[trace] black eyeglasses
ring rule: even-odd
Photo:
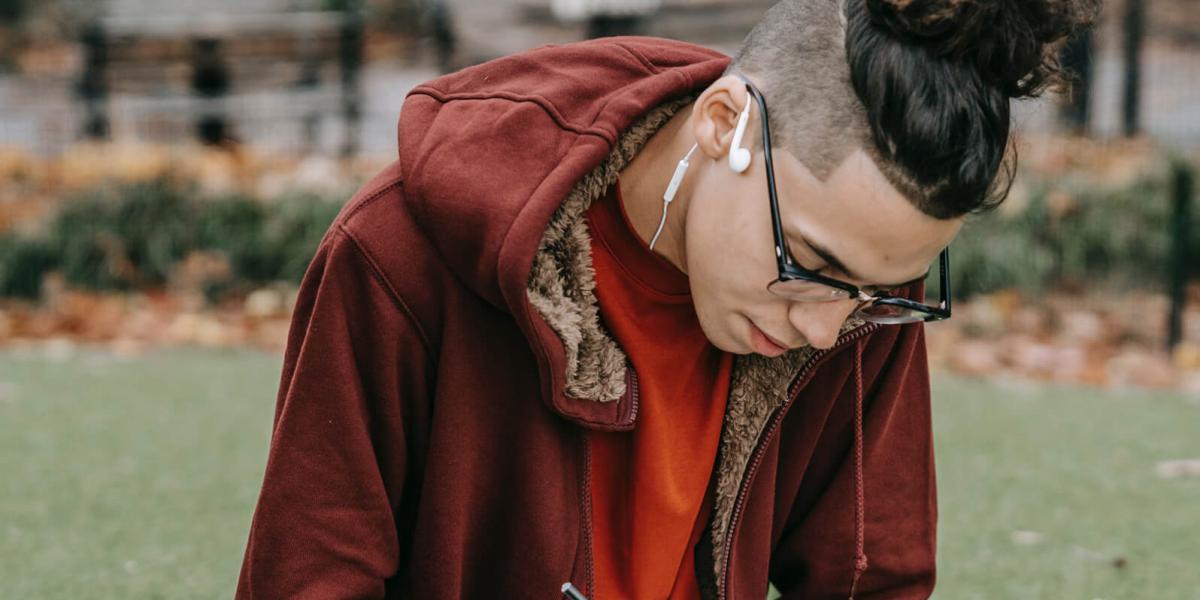
[[[788,247],[782,227],[775,182],[767,105],[760,91],[749,81],[743,78],[749,92],[760,108],[760,116],[775,247],[779,277],[767,285],[768,290],[776,295],[800,302],[829,302],[855,298],[859,303],[853,315],[866,321],[884,324],[896,324],[945,320],[951,317],[951,309],[948,247],[941,252],[939,261],[940,279],[940,302],[935,306],[888,294],[870,294],[852,284],[828,277],[802,267],[794,259]],[[902,287],[918,283],[914,281]]]

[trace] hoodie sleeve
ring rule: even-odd
[[[937,515],[929,381],[923,324],[881,329],[863,346],[861,357],[852,349],[839,357],[850,368],[836,369],[846,381],[813,453],[810,473],[806,473],[771,559],[770,577],[785,599],[919,600],[931,596],[935,578],[935,544]],[[862,502],[860,506],[855,481],[855,395],[862,394]],[[861,532],[867,567],[850,592],[856,565],[856,538]],[[863,528],[857,528],[856,505],[861,509]],[[856,384],[856,375],[862,375],[861,387]]]
[[[398,571],[403,545],[396,524],[408,462],[404,414],[426,393],[427,354],[422,337],[399,299],[352,237],[336,222],[322,241],[301,283],[288,336],[265,475],[251,527],[235,597],[242,599],[313,598],[384,598],[386,580]]]

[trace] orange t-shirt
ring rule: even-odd
[[[662,257],[652,252],[628,221],[617,184],[587,211],[601,319],[629,356],[639,379],[638,414],[634,430],[626,432],[588,432],[592,456],[593,548],[595,560],[595,586],[590,600],[651,599],[699,599],[692,550],[707,520],[711,502],[707,490],[714,463],[725,409],[733,356],[714,347],[704,335],[693,308],[687,276]]]

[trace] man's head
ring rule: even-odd
[[[949,219],[993,206],[1004,200],[1011,179],[1014,157],[1009,153],[1010,99],[1036,95],[1049,86],[1065,81],[1055,59],[1055,45],[1093,15],[1099,0],[786,0],[775,5],[747,39],[726,72],[755,76],[772,101],[772,128],[776,144],[789,150],[821,178],[854,149],[864,149],[893,185],[928,215]]]
[[[691,107],[681,134],[699,145],[686,195],[686,221],[678,240],[680,259],[691,280],[695,307],[707,335],[719,348],[740,353],[763,351],[755,342],[755,328],[788,347],[831,347],[842,324],[858,304],[852,300],[823,303],[792,302],[772,295],[764,288],[776,275],[759,112],[739,75],[748,78],[762,91],[768,105],[781,220],[791,252],[800,266],[872,290],[919,278],[959,231],[967,214],[996,206],[1008,192],[1013,162],[1009,142],[1009,99],[1036,94],[1059,78],[1050,47],[1091,15],[1092,0],[786,0],[774,6],[749,36],[725,75],[702,93]],[[749,101],[753,112],[742,144],[753,152],[750,168],[740,173],[729,168],[728,157],[737,120]]]

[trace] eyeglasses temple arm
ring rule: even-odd
[[[765,100],[755,86],[746,78],[739,75],[745,84],[751,99],[759,105],[763,145],[769,197],[771,201],[770,206],[772,213],[773,231],[777,260],[781,264],[790,264],[791,260],[787,248],[778,205],[776,184],[773,166],[772,148],[769,124],[769,115]]]
[[[942,307],[945,311],[948,317],[951,311],[951,305],[952,293],[950,279],[950,275],[949,246],[943,249],[940,258],[940,268],[941,272],[940,281],[942,300]]]

